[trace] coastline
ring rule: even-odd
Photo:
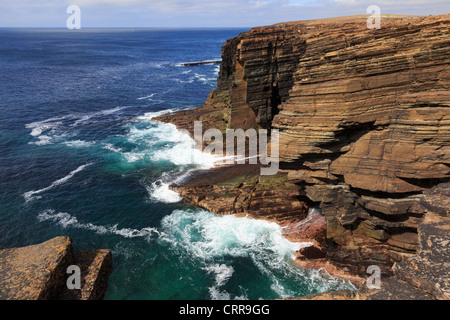
[[[382,278],[391,281],[381,296],[392,297],[388,292],[411,292],[410,297],[446,296],[421,285],[423,278],[437,286],[447,286],[431,272],[424,272],[421,278],[409,280],[402,276],[405,261],[412,261],[422,252],[421,239],[431,234],[420,234],[428,218],[436,213],[445,218],[442,224],[448,224],[448,210],[434,209],[446,206],[448,195],[445,191],[437,197],[430,195],[431,190],[446,190],[449,183],[448,155],[441,151],[448,147],[444,126],[448,121],[448,51],[443,34],[449,29],[449,14],[410,19],[405,16],[391,16],[379,31],[368,30],[363,16],[311,21],[301,21],[254,28],[227,41],[222,49],[222,61],[216,88],[200,108],[158,116],[154,120],[171,123],[193,135],[193,121],[203,121],[203,131],[213,127],[223,133],[228,129],[280,129],[280,171],[273,178],[259,177],[250,167],[215,169],[220,174],[198,173],[185,183],[170,187],[188,201],[217,214],[233,214],[274,221],[285,229],[297,225],[307,218],[308,208],[320,207],[323,218],[317,225],[318,238],[287,235],[286,238],[315,240],[314,245],[298,252],[297,263],[306,268],[322,269],[333,275],[352,280],[361,287],[371,266],[377,266]],[[438,270],[442,267],[437,259],[432,266]],[[427,59],[421,59],[425,49],[429,51]],[[417,42],[423,47],[418,54]],[[432,250],[442,253],[440,246]]]
[[[310,243],[311,245],[294,252],[295,257],[294,261],[300,268],[311,269],[326,273],[325,275],[339,278],[351,282],[356,288],[360,288],[366,280],[358,274],[353,274],[336,266],[326,259],[326,219],[320,214],[315,214],[315,218],[309,219],[313,208],[309,208],[307,204],[297,199],[300,195],[298,191],[298,186],[291,184],[287,181],[287,172],[280,172],[274,177],[259,176],[261,164],[254,165],[245,163],[232,165],[220,164],[209,169],[198,169],[191,172],[188,177],[179,182],[170,184],[169,189],[177,193],[187,202],[218,215],[233,215],[237,217],[261,220],[276,223],[282,230],[282,234],[285,239],[293,243]],[[268,208],[252,198],[259,193],[266,197],[271,195]],[[171,112],[154,118],[164,117],[167,121],[171,117],[177,118],[180,114],[184,116],[185,110]],[[201,108],[193,109],[194,112],[202,112]],[[257,204],[254,207],[249,203],[253,201]],[[244,204],[246,197],[249,202]],[[289,228],[289,233],[283,230]],[[265,208],[262,213],[258,210]],[[316,252],[320,252],[319,257]]]

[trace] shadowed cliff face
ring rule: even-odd
[[[365,16],[295,22],[255,28],[228,41],[223,47],[221,68],[217,88],[210,97],[204,107],[186,117],[166,116],[158,120],[184,124],[199,119],[198,113],[205,119],[214,119],[204,115],[217,113],[216,104],[225,114],[218,123],[219,128],[275,128],[280,130],[280,167],[298,187],[301,200],[320,206],[327,222],[327,239],[329,244],[338,244],[338,250],[330,250],[328,257],[341,266],[372,264],[385,264],[387,273],[391,264],[413,255],[418,247],[417,229],[427,211],[427,206],[441,207],[446,205],[426,202],[430,189],[450,181],[450,29],[450,15],[422,17],[383,16],[380,30],[367,29]],[[226,96],[227,100],[217,104],[213,101],[220,96]],[[439,213],[448,216],[448,206]],[[364,273],[365,268],[361,267],[355,272]]]

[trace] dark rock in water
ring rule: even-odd
[[[71,239],[67,237],[57,237],[43,243],[24,247],[0,250],[0,299],[5,300],[57,300],[61,299],[80,300],[96,300],[103,299],[108,286],[108,278],[112,271],[112,258],[110,250],[91,250],[73,251],[71,243]],[[67,278],[73,273],[67,274],[67,268],[72,265],[79,266],[81,273],[81,289],[67,289]]]
[[[181,66],[185,67],[192,66],[206,65],[213,64],[220,64],[221,62],[221,60],[216,60],[218,61],[209,61],[191,62],[177,64],[177,66]]]

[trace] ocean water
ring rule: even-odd
[[[106,248],[112,250],[114,270],[110,278],[106,299],[271,299],[339,289],[352,289],[352,284],[314,271],[300,269],[293,262],[293,251],[306,244],[288,242],[283,238],[280,227],[273,223],[230,216],[219,216],[184,203],[178,194],[168,189],[169,183],[182,179],[193,170],[211,168],[215,159],[206,154],[201,162],[195,160],[192,140],[172,125],[155,122],[151,118],[167,111],[200,107],[216,84],[219,65],[180,67],[179,63],[220,59],[222,42],[244,30],[147,30],[90,29],[78,31],[51,29],[0,29],[0,249],[38,243],[60,235],[70,236],[76,249]]]

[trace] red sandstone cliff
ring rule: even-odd
[[[287,177],[286,183],[281,179],[283,188],[289,184],[289,196],[278,193],[276,185],[257,193],[259,180],[246,191],[247,206],[238,210],[231,206],[227,213],[250,212],[256,215],[261,211],[253,199],[264,199],[264,195],[320,206],[326,221],[327,256],[334,266],[362,275],[367,265],[378,264],[386,266],[383,271],[390,274],[392,264],[414,255],[418,248],[418,228],[427,212],[432,209],[443,217],[448,217],[450,209],[432,190],[445,185],[450,179],[450,15],[421,17],[383,16],[381,30],[368,30],[365,16],[293,22],[255,28],[227,41],[223,48],[221,69],[217,87],[203,107],[197,110],[160,117],[160,121],[169,121],[192,131],[193,120],[204,120],[204,127],[231,128],[275,128],[280,130],[280,169]],[[206,197],[214,182],[174,187],[187,198],[215,212],[219,212],[217,200],[230,189],[218,188],[215,196]],[[284,205],[285,213],[303,220],[305,213],[296,205],[294,209]],[[231,203],[235,203],[241,193],[231,194]],[[279,208],[277,202],[272,200],[274,214]],[[266,212],[270,206],[267,200],[264,205]]]

